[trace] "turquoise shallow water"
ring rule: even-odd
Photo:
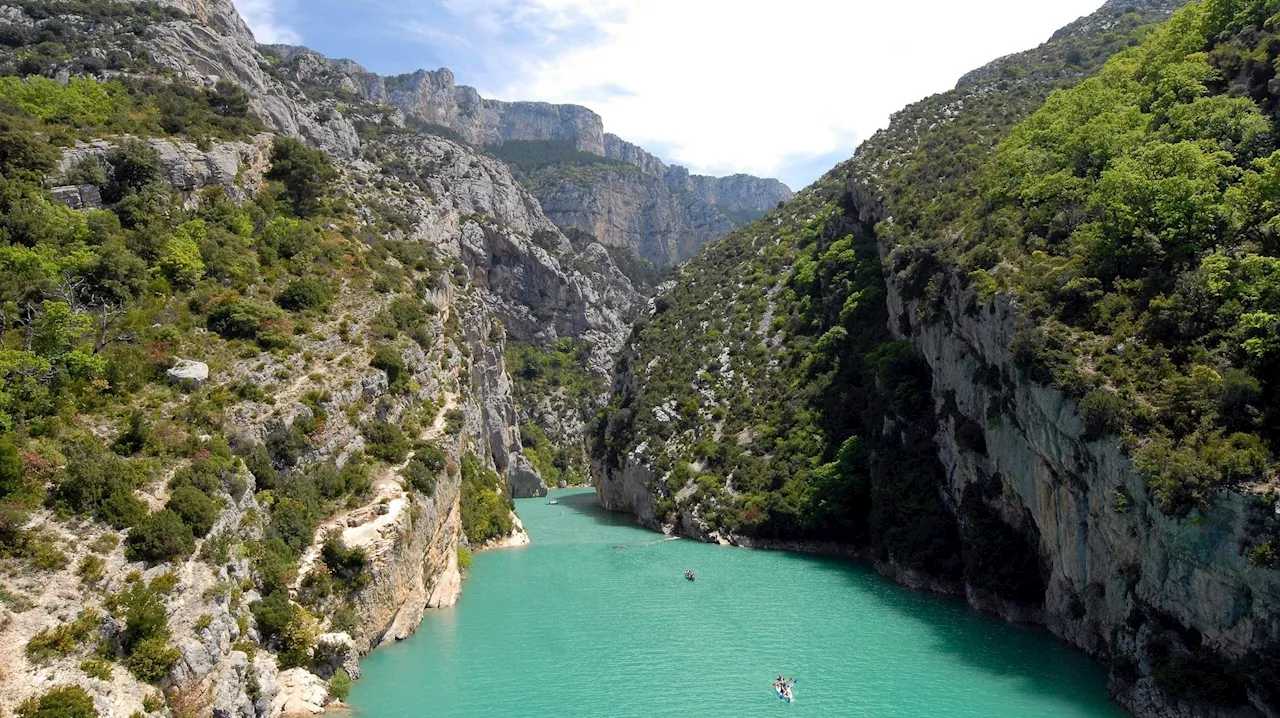
[[[376,651],[363,663],[363,675],[349,701],[366,718],[614,716],[777,716],[972,717],[976,718],[1124,716],[1105,696],[1105,669],[1038,630],[1012,626],[968,611],[962,601],[903,590],[861,566],[813,557],[710,546],[687,540],[670,541],[632,525],[630,517],[607,515],[596,508],[592,491],[552,492],[562,502],[554,507],[541,498],[516,502],[534,543],[525,549],[478,554],[457,608],[429,613],[414,638]],[[798,676],[795,704],[778,701],[769,684],[779,672]],[[686,567],[696,571],[697,582],[683,580]]]

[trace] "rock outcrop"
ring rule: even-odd
[[[166,375],[172,382],[195,387],[203,385],[209,378],[209,368],[207,364],[192,360],[179,359],[175,362],[174,366],[167,370]]]
[[[640,147],[608,133],[605,137],[605,156],[631,164],[639,168],[643,174],[662,178],[668,189],[675,194],[691,193],[703,203],[716,209],[736,227],[762,216],[793,196],[791,189],[777,179],[765,179],[743,174],[717,178],[703,175],[694,175],[682,166],[669,166]]]
[[[758,219],[792,196],[791,190],[777,180],[742,175],[720,178],[690,174],[683,166],[669,166],[640,147],[612,135],[605,135],[605,156],[626,164],[610,165],[548,167],[530,178],[528,184],[549,218],[559,226],[584,230],[608,247],[626,248],[660,267],[675,265],[696,255],[704,246],[742,225]]]
[[[231,80],[249,92],[251,110],[281,134],[307,139],[335,157],[353,156],[360,144],[353,126],[330,107],[308,102],[274,80],[265,70],[268,64],[258,50],[256,41],[231,0],[162,0],[162,4],[190,13],[191,19],[167,22],[156,25],[147,44],[153,60],[158,66],[197,83],[211,84],[218,79]]]
[[[1195,632],[1227,659],[1239,660],[1280,637],[1280,573],[1251,563],[1240,547],[1248,544],[1249,526],[1258,520],[1256,501],[1228,490],[1216,494],[1207,513],[1195,521],[1163,515],[1152,502],[1147,484],[1116,441],[1089,441],[1074,401],[1056,389],[1034,383],[1016,366],[1009,347],[1018,325],[1018,306],[1001,297],[975,312],[967,310],[968,298],[954,285],[941,318],[917,321],[919,301],[903,301],[901,286],[889,282],[891,325],[920,349],[931,369],[940,422],[935,444],[946,473],[947,502],[957,509],[968,486],[998,484],[996,505],[1005,522],[1037,537],[1047,589],[1043,606],[1031,617],[1056,635],[1098,658],[1131,660],[1140,667],[1138,679],[1130,685],[1116,684],[1117,699],[1137,716],[1182,715],[1170,707],[1166,696],[1152,687],[1147,643],[1170,640],[1160,623]],[[973,440],[957,441],[957,427],[961,420],[981,428],[985,453],[970,450]],[[1019,618],[1018,607],[992,603],[970,591],[970,603],[1012,618]],[[997,374],[1003,379],[995,386],[981,378]],[[949,415],[943,404],[957,408],[960,417]],[[1208,708],[1192,706],[1190,716]],[[993,416],[990,406],[1004,407]]]
[[[265,174],[269,169],[273,134],[264,133],[255,137],[252,142],[233,142],[213,141],[206,151],[189,142],[175,142],[162,139],[149,139],[144,142],[156,155],[159,161],[159,175],[181,198],[185,207],[189,209],[197,205],[199,191],[207,187],[221,187],[235,203],[243,203],[261,188]],[[116,141],[96,140],[90,143],[80,142],[62,152],[57,174],[64,177],[70,171],[84,168],[87,163],[99,168],[109,180],[114,171],[111,161],[112,153],[131,138],[124,137]],[[53,194],[74,209],[99,209],[103,206],[100,188],[94,185],[59,185],[52,189]]]
[[[599,115],[585,107],[534,102],[506,102],[482,98],[474,88],[455,85],[453,73],[445,67],[433,72],[421,70],[413,74],[385,79],[385,102],[403,110],[407,116],[418,121],[447,127],[459,133],[467,141],[478,146],[496,145],[511,140],[570,140],[578,150],[597,155],[604,155],[603,122]]]
[[[536,200],[516,182],[506,164],[454,142],[430,135],[408,135],[387,140],[382,149],[412,171],[409,187],[416,191],[382,196],[379,200],[414,221],[405,236],[428,244],[460,262],[482,299],[501,320],[506,333],[523,342],[547,342],[563,336],[588,340],[595,350],[593,361],[600,372],[605,373],[629,329],[629,321],[642,301],[628,280],[617,268],[602,247],[594,243],[577,250],[545,215]],[[357,175],[377,171],[373,165],[361,162],[352,165]],[[368,192],[353,184],[351,192]]]

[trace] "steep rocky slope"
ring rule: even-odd
[[[719,178],[691,174],[683,166],[669,166],[637,146],[606,133],[605,156],[622,164],[553,164],[530,173],[528,184],[549,217],[560,227],[583,229],[607,246],[628,249],[661,268],[683,262],[698,253],[706,244],[757,218],[791,197],[791,191],[779,181],[743,175]]]
[[[1036,623],[1112,665],[1112,693],[1131,713],[1142,716],[1274,715],[1280,577],[1271,551],[1276,534],[1274,452],[1262,459],[1239,433],[1227,454],[1248,467],[1224,480],[1183,452],[1187,473],[1174,476],[1152,451],[1165,451],[1169,408],[1182,406],[1150,389],[1108,385],[1116,358],[1146,343],[1171,342],[1133,327],[1112,342],[1080,330],[1079,318],[1067,313],[1107,293],[1071,295],[1071,288],[1046,298],[1035,279],[1068,282],[1063,268],[1032,265],[1057,252],[1070,229],[1086,223],[1094,204],[1059,201],[1052,184],[1061,176],[1052,174],[1044,155],[1015,154],[1015,147],[1042,149],[1091,117],[1084,108],[1097,84],[1057,97],[1020,134],[1009,136],[1047,101],[1051,89],[1075,86],[1128,44],[1167,54],[1141,68],[1151,73],[1202,57],[1187,54],[1207,48],[1212,68],[1201,94],[1249,97],[1269,109],[1267,63],[1248,64],[1248,47],[1266,46],[1262,3],[1208,3],[1211,22],[1245,17],[1206,35],[1214,44],[1185,33],[1194,23],[1167,25],[1157,38],[1146,23],[1168,17],[1182,2],[1114,2],[1058,33],[1044,47],[995,62],[963,79],[956,90],[923,101],[897,114],[856,156],[765,219],[712,245],[651,303],[623,353],[612,400],[594,447],[600,503],[615,510],[634,512],[643,524],[705,540],[864,552],[885,574],[912,586],[961,593],[977,608]],[[1259,398],[1269,385],[1246,382],[1252,405],[1240,425],[1261,433],[1267,412]],[[1235,363],[1267,381],[1254,362],[1217,348],[1209,390]],[[1114,88],[1160,76],[1125,71],[1142,60],[1107,65]],[[1034,324],[1077,321],[1075,336],[1040,342]],[[1076,145],[1074,170],[1088,178],[1089,161],[1105,162]],[[1265,157],[1270,145],[1222,145],[1228,151]],[[1054,179],[1014,195],[998,183]],[[1118,409],[1106,392],[1124,392],[1133,413]],[[1234,252],[1274,253],[1269,239]],[[1215,421],[1210,407],[1174,409]],[[1033,229],[1011,242],[1017,216]],[[1149,254],[1146,276],[1162,278]],[[1092,137],[1119,137],[1117,130],[1098,130]]]
[[[669,167],[642,149],[604,132],[602,118],[585,107],[528,102],[505,102],[482,98],[474,88],[456,84],[450,70],[424,71],[397,77],[381,77],[348,60],[331,60],[305,48],[274,45],[265,50],[280,62],[275,71],[315,97],[332,97],[381,104],[399,109],[407,122],[478,147],[495,148],[510,142],[525,144],[525,153],[542,157],[528,171],[528,184],[549,217],[561,228],[585,230],[606,246],[628,249],[654,264],[665,266],[685,261],[708,242],[754,219],[791,196],[791,191],[779,181],[742,175],[720,178],[691,175],[682,167]],[[617,159],[617,164],[594,164],[596,158]]]
[[[263,716],[316,711],[348,689],[364,651],[413,633],[424,610],[456,600],[468,546],[518,542],[521,530],[508,498],[544,492],[541,477],[526,458],[505,357],[508,339],[536,348],[563,339],[588,343],[587,362],[605,371],[640,298],[598,243],[570,243],[500,161],[442,137],[401,131],[360,133],[357,128],[391,119],[366,106],[346,118],[331,98],[314,99],[278,80],[229,0],[175,0],[169,4],[67,0],[0,4],[0,139],[2,322],[0,326],[0,485],[4,670],[0,675],[0,704],[6,712],[37,710],[37,701],[87,701],[100,716],[155,713]]]

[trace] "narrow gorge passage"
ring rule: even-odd
[[[456,608],[428,613],[415,637],[370,654],[350,701],[359,717],[374,718],[421,716],[429,705],[432,716],[768,716],[793,709],[807,716],[1104,717],[1124,715],[1107,699],[1105,668],[1057,642],[1042,630],[1016,627],[968,611],[962,601],[912,592],[894,585],[862,566],[825,558],[712,546],[689,540],[672,540],[631,525],[631,518],[603,513],[589,489],[552,492],[558,504],[532,498],[515,502],[534,543],[526,549],[479,553]],[[798,676],[795,704],[788,706],[775,699],[769,683],[780,671]],[[685,569],[695,570],[696,582],[684,581]]]

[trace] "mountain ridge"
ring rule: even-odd
[[[507,102],[483,98],[474,88],[456,83],[453,73],[446,68],[389,77],[378,76],[350,60],[333,60],[309,48],[273,44],[263,48],[301,87],[333,93],[337,99],[350,98],[395,107],[408,121],[479,147],[500,150],[505,143],[569,143],[575,151],[595,157],[617,160],[640,169],[640,176],[605,172],[604,183],[593,187],[569,180],[574,168],[540,173],[540,181],[530,184],[553,220],[564,229],[575,228],[589,232],[607,246],[628,248],[657,265],[672,265],[687,259],[706,243],[763,214],[793,194],[781,181],[740,174],[720,178],[693,174],[680,165],[669,165],[639,146],[605,132],[602,118],[587,107],[536,102]]]

